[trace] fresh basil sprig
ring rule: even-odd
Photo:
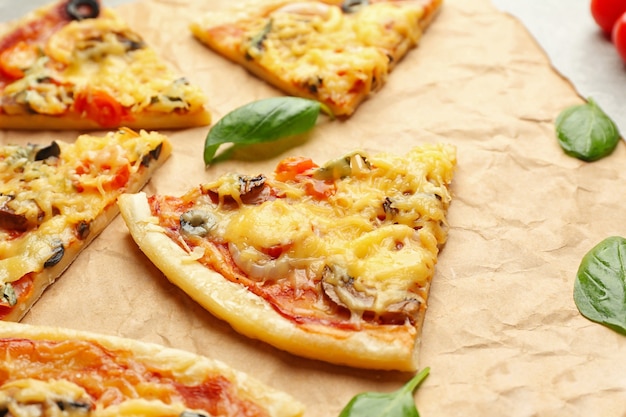
[[[419,384],[428,376],[430,369],[427,367],[417,374],[402,387],[398,390],[390,393],[370,392],[361,393],[352,398],[351,400],[340,413],[339,417],[368,417],[372,416],[381,417],[420,417],[414,401],[413,393]]]
[[[626,336],[626,239],[617,236],[613,236],[605,239],[590,250],[583,258],[578,270],[574,285],[574,301],[581,314],[590,320],[604,325]]]
[[[216,123],[210,130],[206,138],[204,148],[204,161],[207,166],[211,164],[220,145],[230,142],[236,146],[267,142],[304,133],[312,129],[316,122],[322,106],[319,102],[302,98],[286,97],[276,97],[259,100],[240,107],[227,114]]]
[[[593,99],[589,98],[587,103],[568,107],[559,114],[556,120],[556,130],[559,143],[566,154],[588,162],[595,161],[611,154],[620,140],[620,134],[616,125],[602,109],[597,105]]]

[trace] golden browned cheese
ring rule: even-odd
[[[54,142],[48,147],[22,146],[0,146],[0,273],[0,291],[4,295],[0,302],[12,305],[10,284],[31,273],[36,274],[59,263],[62,258],[76,252],[72,247],[82,247],[104,228],[111,218],[103,215],[116,208],[116,198],[123,192],[143,185],[151,162],[160,158],[158,164],[170,154],[171,146],[167,138],[159,133],[135,132],[125,128],[102,136],[82,135],[74,143]]]
[[[217,51],[249,68],[260,77],[291,94],[315,98],[328,105],[338,115],[349,115],[366,95],[379,89],[384,85],[391,70],[411,48],[417,45],[425,28],[441,1],[384,1],[356,3],[348,9],[341,2],[330,0],[310,1],[271,0],[246,4],[231,10],[210,12],[191,24],[191,30],[197,38]]]
[[[184,115],[191,115],[188,124],[209,124],[210,116],[205,108],[206,98],[200,88],[172,70],[160,56],[138,34],[133,31],[111,10],[105,8],[97,18],[69,22],[37,45],[37,54],[25,53],[10,53],[11,65],[23,71],[23,76],[9,83],[1,89],[0,112],[2,119],[0,123],[16,128],[33,129],[21,120],[33,114],[47,116],[39,123],[57,129],[60,122],[52,116],[61,116],[77,110],[75,104],[79,97],[87,95],[94,91],[112,98],[130,115],[124,118],[124,123],[115,123],[107,128],[116,127],[120,125],[138,127],[131,123],[141,114],[150,114],[153,120],[138,119],[144,128],[155,128],[162,122],[157,119],[164,115],[182,119]],[[17,23],[26,26],[44,15],[51,7],[44,7],[33,12]],[[77,121],[67,119],[68,129]],[[83,123],[80,127],[98,127]],[[72,114],[73,119],[82,115]],[[180,125],[180,121],[168,121]]]
[[[324,268],[331,266],[334,274],[325,274],[325,282],[333,286],[341,303],[357,316],[367,310],[382,315],[393,305],[404,301],[412,289],[424,287],[432,277],[440,246],[445,243],[447,235],[446,212],[451,199],[448,186],[452,180],[456,162],[455,148],[445,145],[427,145],[415,148],[403,156],[387,154],[370,155],[364,152],[355,152],[330,164],[328,171],[345,161],[349,171],[335,181],[337,190],[326,199],[320,200],[307,195],[305,184],[298,182],[270,182],[286,197],[267,201],[259,205],[242,205],[236,210],[221,210],[219,205],[199,203],[195,208],[210,211],[217,224],[211,235],[227,242],[238,266],[253,277],[271,266],[271,276],[287,276],[287,271],[297,269],[312,277],[324,275]],[[206,189],[216,190],[218,194],[238,198],[240,184],[233,175],[225,175],[213,183],[202,185]],[[278,259],[269,259],[263,249],[281,245],[288,248]],[[343,277],[350,277],[350,285],[361,295],[357,298],[352,292],[341,290]]]

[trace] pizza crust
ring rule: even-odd
[[[110,350],[124,350],[132,352],[133,359],[159,367],[171,370],[175,376],[189,383],[202,382],[208,374],[217,374],[223,376],[235,384],[238,389],[238,395],[262,406],[268,410],[271,417],[297,417],[302,415],[304,411],[304,406],[285,393],[273,389],[243,372],[235,370],[223,362],[189,352],[159,345],[126,338],[56,327],[39,326],[5,322],[0,322],[0,338],[20,338],[55,341],[76,340],[92,341]]]
[[[57,116],[38,114],[8,115],[0,113],[0,128],[7,129],[32,130],[102,130],[103,127],[91,119],[69,115]],[[175,129],[205,126],[210,124],[211,120],[210,112],[203,108],[193,113],[164,113],[148,112],[133,115],[133,120],[124,123],[125,127],[135,130],[144,129],[148,130]]]
[[[361,368],[415,371],[418,365],[417,355],[420,330],[423,321],[424,313],[420,315],[415,325],[408,324],[400,325],[370,326],[358,331],[354,331],[320,325],[298,325],[279,314],[270,304],[241,286],[227,280],[220,274],[205,267],[168,237],[151,213],[146,193],[141,192],[134,194],[122,194],[118,200],[121,213],[133,238],[143,252],[164,274],[167,278],[215,316],[226,321],[238,332],[248,337],[262,340],[279,349],[304,357]]]
[[[9,321],[20,321],[43,294],[46,289],[56,281],[78,256],[104,229],[115,217],[119,212],[117,206],[113,204],[95,220],[90,225],[90,233],[87,239],[82,241],[77,241],[65,250],[63,257],[60,262],[50,268],[44,269],[40,272],[35,274],[33,278],[33,286],[32,291],[28,298],[17,304],[3,319]]]

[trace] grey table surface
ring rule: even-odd
[[[500,9],[518,18],[526,27],[546,53],[555,69],[572,83],[579,95],[585,98],[591,97],[608,113],[618,126],[623,136],[626,132],[626,65],[622,61],[610,41],[604,35],[594,22],[590,12],[590,0],[492,0],[493,4]]]
[[[577,91],[583,98],[592,97],[616,122],[621,132],[626,132],[626,107],[623,100],[626,95],[626,67],[617,54],[609,40],[604,37],[593,21],[589,9],[589,0],[492,0],[493,4],[501,10],[512,15],[521,21],[544,50],[555,68],[561,75],[570,80]],[[41,5],[46,4],[51,0],[0,0],[0,21],[12,20]],[[112,7],[133,1],[131,0],[103,0],[106,5]]]

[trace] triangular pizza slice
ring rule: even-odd
[[[424,31],[436,15],[441,5],[441,0],[265,0],[244,3],[233,9],[213,11],[202,16],[189,26],[196,38],[221,55],[241,65],[257,76],[290,95],[318,100],[337,116],[350,116],[361,102],[384,85],[390,72],[419,41]]]
[[[59,130],[108,129],[122,126],[139,129],[176,128],[210,124],[210,115],[206,107],[206,99],[201,89],[176,72],[131,28],[111,10],[100,6],[98,0],[62,0],[38,9],[10,24],[0,37],[0,129],[52,129]]]
[[[363,368],[415,370],[418,364],[417,352],[430,289],[440,248],[446,241],[448,229],[446,217],[451,198],[450,187],[456,163],[456,149],[449,145],[422,145],[402,155],[356,151],[319,166],[309,158],[287,158],[279,163],[273,175],[227,174],[192,189],[181,196],[123,194],[118,201],[122,215],[135,241],[152,262],[175,284],[215,315],[227,321],[239,332],[300,356]]]

